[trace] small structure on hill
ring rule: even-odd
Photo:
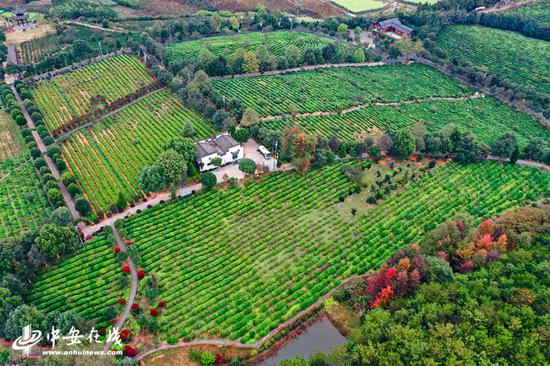
[[[240,143],[237,142],[232,136],[227,133],[224,133],[213,139],[201,140],[196,143],[197,151],[197,162],[201,172],[211,170],[219,167],[211,163],[214,158],[221,158],[221,166],[240,161],[244,156],[244,150]]]
[[[24,25],[29,24],[28,20],[28,16],[26,10],[21,8],[16,8],[15,13],[15,15],[11,19],[17,23],[17,25]]]
[[[402,24],[398,18],[392,18],[390,19],[381,21],[374,24],[374,29],[379,32],[382,31],[387,31],[395,33],[399,35],[407,35],[410,37],[414,36],[415,30]]]

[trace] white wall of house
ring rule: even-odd
[[[244,148],[240,145],[230,148],[229,150],[225,155],[213,154],[203,157],[201,159],[202,166],[201,171],[205,171],[212,170],[218,168],[215,166],[210,163],[214,158],[219,157],[222,159],[222,166],[228,164],[241,160],[244,156]]]

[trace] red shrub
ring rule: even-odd
[[[374,301],[373,301],[370,306],[372,310],[378,307],[387,303],[393,296],[393,292],[392,287],[388,286],[383,289],[378,294]]]
[[[137,354],[138,353],[136,348],[130,345],[126,345],[123,350],[124,355],[130,357],[135,357]]]
[[[157,316],[158,314],[158,310],[156,308],[152,308],[150,311],[150,315],[153,316]]]
[[[133,243],[134,242],[128,241],[126,242],[126,246],[131,246]]]
[[[129,266],[125,266],[124,265],[123,270],[125,273],[130,273],[131,271],[130,267]]]
[[[122,250],[118,247],[115,247],[114,249],[114,253],[117,254]]]
[[[124,298],[120,298],[117,300],[118,304],[123,305],[127,302],[126,301]]]
[[[131,306],[131,310],[133,311],[137,311],[141,308],[140,307],[138,303],[133,303]]]
[[[158,305],[159,308],[165,308],[166,306],[166,302],[164,301],[160,301]]]
[[[472,261],[471,260],[463,263],[459,266],[459,271],[462,273],[466,273],[470,272],[474,269],[474,265]]]
[[[106,335],[107,331],[106,332],[106,328],[100,328],[99,330],[99,334],[103,336]]]
[[[221,354],[216,354],[215,363],[216,365],[220,365],[224,364],[225,360],[224,356]]]
[[[138,274],[138,278],[141,279],[145,276],[145,271],[141,269],[136,273]]]
[[[122,341],[128,341],[132,336],[131,330],[127,329],[123,329],[120,333],[120,337]]]

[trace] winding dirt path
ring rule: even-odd
[[[374,106],[396,106],[435,101],[463,101],[473,99],[483,98],[485,96],[477,92],[471,95],[463,97],[433,97],[418,99],[395,102],[376,102],[359,105],[342,110],[341,114],[346,114],[358,110]],[[295,114],[296,115],[287,114],[263,117],[259,119],[263,122],[288,118],[300,118],[312,116],[334,116],[339,114],[338,112],[330,111],[325,112],[321,111],[314,112],[310,112]]]
[[[129,256],[126,261],[131,271],[131,283],[130,292],[128,298],[126,302],[125,308],[118,318],[114,326],[116,328],[120,331],[124,325],[129,316],[131,309],[131,307],[135,300],[137,294],[138,280],[137,270],[135,264]],[[125,243],[120,236],[114,224],[111,225],[113,232],[117,245],[122,251],[126,252],[127,248]],[[108,341],[104,347],[104,351],[108,351],[113,343]]]

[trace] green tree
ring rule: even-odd
[[[239,169],[246,174],[254,174],[256,170],[256,165],[255,161],[251,159],[245,158],[246,159],[242,159],[239,163]]]
[[[391,152],[396,156],[403,159],[408,158],[411,154],[415,152],[416,148],[416,142],[415,138],[413,134],[409,129],[403,128],[396,132],[393,138],[393,144]]]
[[[171,139],[165,146],[166,150],[172,149],[181,155],[186,162],[195,161],[197,157],[197,151],[195,142],[191,139],[186,137],[177,137]]]
[[[92,208],[90,204],[86,199],[82,198],[76,200],[75,205],[75,209],[83,216],[87,216],[91,213],[92,209]]]
[[[395,46],[400,52],[403,56],[408,57],[420,53],[423,49],[421,40],[416,41],[412,41],[410,37],[405,34],[401,39],[395,42]]]
[[[213,188],[217,183],[217,180],[216,175],[210,172],[205,172],[200,175],[200,181],[205,190],[209,190]]]
[[[300,49],[296,46],[295,45],[291,45],[287,47],[285,52],[285,56],[288,62],[289,67],[292,68],[297,66],[301,63],[302,57],[302,53]]]
[[[259,114],[253,109],[249,107],[247,107],[244,112],[240,124],[244,127],[255,125],[259,123]]]
[[[220,167],[222,164],[223,160],[219,157],[216,157],[214,158],[209,162],[213,165],[217,167]]]
[[[353,59],[355,63],[362,63],[366,60],[364,51],[362,49],[358,49],[354,51],[353,55]]]
[[[541,161],[543,160],[544,154],[548,144],[545,140],[541,138],[536,137],[530,139],[525,147],[521,156],[524,159],[532,160]]]
[[[196,131],[192,124],[190,122],[186,122],[183,127],[182,133],[183,137],[191,138],[192,137],[196,135]]]
[[[74,249],[78,247],[79,243],[79,238],[78,234],[74,229],[67,227],[61,227],[54,224],[46,224],[40,229],[38,237],[34,240],[39,249],[46,255],[52,257],[66,252],[70,249]]]
[[[251,51],[249,51],[244,54],[243,63],[243,71],[246,73],[254,73],[259,72],[259,63],[257,57],[255,53]]]
[[[51,216],[52,222],[53,222],[59,226],[67,226],[73,223],[73,219],[68,208],[66,207],[59,207],[53,211]]]
[[[213,366],[216,360],[216,358],[213,353],[209,351],[206,351],[202,353],[200,360],[200,365],[203,366]]]
[[[205,65],[211,62],[215,59],[215,57],[209,49],[205,47],[202,47],[197,56],[199,61],[200,62],[204,65]]]
[[[187,163],[181,154],[172,149],[168,149],[159,155],[157,159],[156,163],[161,169],[165,187],[179,183],[183,178],[184,180],[187,170]]]
[[[195,166],[195,163],[193,162],[188,162],[188,176],[192,178],[197,178],[198,176],[198,172]]]
[[[119,210],[123,210],[128,206],[128,202],[123,192],[119,192],[118,196],[115,202],[115,204]]]
[[[515,133],[508,132],[496,140],[491,146],[491,152],[496,156],[506,158],[510,158],[512,154],[518,147],[517,137]]]
[[[515,164],[518,160],[520,155],[520,152],[519,147],[516,147],[512,153],[510,157],[510,162],[511,164]]]
[[[164,179],[162,170],[159,165],[145,166],[139,175],[137,180],[141,190],[147,193],[156,192],[161,191],[164,187]]]
[[[250,133],[248,128],[237,128],[233,134],[233,137],[239,142],[243,142],[241,143],[247,142],[250,136]]]
[[[462,135],[456,144],[455,150],[456,158],[459,161],[466,163],[478,162],[484,160],[487,155],[487,147],[482,143],[475,138],[473,134],[470,133],[462,134]]]
[[[238,18],[236,16],[232,16],[230,19],[230,24],[232,29],[235,30],[239,30],[240,26],[240,22]]]

